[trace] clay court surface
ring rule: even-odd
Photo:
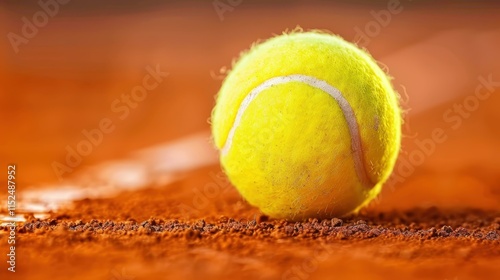
[[[130,2],[71,1],[59,7],[58,12],[16,51],[8,39],[0,42],[0,164],[1,199],[0,212],[0,279],[312,279],[500,279],[500,270],[500,65],[500,40],[499,5],[487,2],[434,4],[430,2],[400,1],[397,10],[387,8],[390,2],[264,1],[220,1],[228,6],[221,13],[208,1],[171,2],[147,1],[140,4]],[[298,222],[270,219],[243,200],[222,172],[211,140],[209,120],[215,96],[233,59],[254,42],[298,27],[331,31],[368,49],[394,78],[393,83],[402,96],[402,107],[406,110],[402,150],[392,178],[376,201],[356,215]],[[7,1],[0,4],[0,34],[22,34],[23,17],[30,19],[41,9],[38,5]],[[16,165],[16,273],[8,271],[9,235],[7,203],[7,165]],[[150,74],[158,84],[132,105],[122,100]],[[102,135],[80,159],[67,155],[88,141],[86,134],[98,130]],[[377,19],[383,10],[390,18]]]

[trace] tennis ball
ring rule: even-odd
[[[297,220],[308,218],[326,218],[356,212],[376,196],[392,171],[400,148],[401,128],[401,111],[398,105],[398,96],[391,86],[390,79],[369,54],[337,36],[318,32],[296,32],[275,37],[255,46],[237,61],[227,76],[218,94],[215,107],[212,114],[212,131],[215,144],[220,150],[221,164],[228,177],[245,199],[270,217]]]

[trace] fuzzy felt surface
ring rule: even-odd
[[[357,150],[353,145],[345,113],[337,101],[325,91],[297,81],[272,86],[265,89],[246,107],[232,136],[230,149],[221,155],[221,163],[230,180],[248,201],[272,217],[292,219],[341,215],[355,211],[367,203],[379,193],[382,184],[390,175],[399,151],[401,134],[401,116],[397,95],[392,88],[388,77],[370,55],[337,36],[313,32],[280,35],[254,47],[241,57],[227,77],[218,95],[212,118],[212,130],[216,146],[222,150],[237,119],[238,111],[246,97],[257,87],[273,77],[292,75],[305,75],[324,81],[339,91],[352,108],[358,127],[363,164],[368,180],[362,181],[356,170],[356,163],[353,157]]]

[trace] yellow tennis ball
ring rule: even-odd
[[[221,153],[220,157],[222,166],[231,181],[246,200],[271,217],[298,220],[311,217],[324,218],[356,212],[376,196],[392,171],[400,148],[401,128],[401,113],[398,103],[398,98],[386,74],[369,54],[337,36],[316,32],[296,32],[275,37],[255,46],[240,58],[226,78],[220,90],[212,116],[212,131],[215,143]]]

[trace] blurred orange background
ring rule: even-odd
[[[134,151],[178,139],[201,132],[206,134],[206,145],[211,145],[208,135],[211,110],[226,69],[230,69],[232,60],[253,43],[295,28],[328,30],[369,50],[394,79],[394,86],[402,94],[402,106],[406,110],[405,137],[399,163],[395,170],[394,178],[387,184],[379,200],[371,206],[381,209],[406,208],[417,206],[470,207],[500,209],[500,95],[500,22],[498,18],[500,5],[487,1],[455,1],[435,3],[430,1],[170,1],[53,1],[54,5],[43,8],[35,1],[2,1],[0,8],[0,33],[5,35],[0,44],[0,123],[1,131],[0,158],[2,166],[12,163],[17,164],[19,189],[58,182],[58,172],[54,170],[54,162],[65,164],[69,149],[75,150],[86,137],[82,131],[95,132],[104,118],[111,132],[102,132],[102,138],[76,167],[64,173],[63,178],[69,178],[84,168],[107,160],[124,158]],[[122,98],[130,97],[151,73],[151,68],[164,73],[156,86],[136,101]],[[433,140],[433,134],[439,134],[439,141]]]

